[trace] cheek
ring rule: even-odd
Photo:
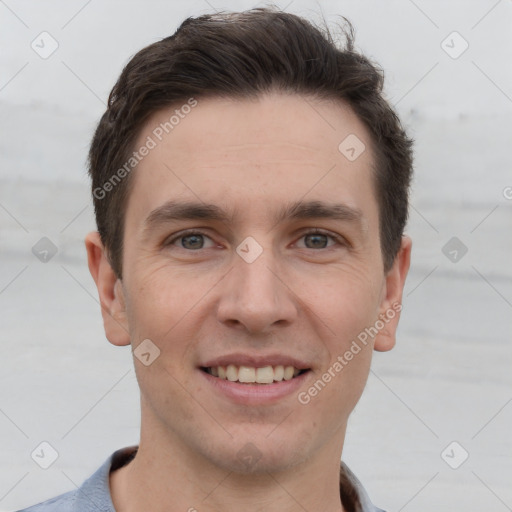
[[[159,356],[150,372],[145,372],[143,366],[136,360],[141,378],[148,386],[156,379],[161,379],[172,387],[175,383],[170,375],[182,383],[190,377],[188,370],[191,356],[200,340],[197,329],[207,321],[208,310],[204,306],[208,292],[215,284],[216,280],[191,278],[189,274],[185,275],[175,269],[171,270],[164,265],[132,273],[129,306],[127,310],[130,324],[130,333],[134,349],[144,340],[149,339],[159,350]],[[154,390],[158,395],[159,389]]]
[[[327,438],[345,428],[349,417],[359,400],[362,394],[367,381],[371,359],[371,347],[363,347],[357,354],[352,354],[350,362],[343,358],[343,363],[336,358],[327,366],[322,369],[309,384],[309,387],[302,389],[298,398],[303,407],[303,415],[302,419],[305,423],[309,421],[323,430],[322,437]],[[346,351],[341,351],[340,358],[344,355]]]
[[[380,282],[371,278],[371,274],[352,273],[347,271],[321,295],[316,305],[316,311],[326,327],[321,337],[324,341],[328,358],[317,373],[315,389],[308,390],[313,394],[318,393],[319,397],[318,404],[321,410],[320,402],[329,401],[332,405],[323,412],[331,417],[332,421],[337,424],[339,415],[346,419],[362,394],[368,376],[373,350],[373,338],[365,335],[366,329],[373,325],[378,317],[380,290]]]
[[[339,346],[339,350],[343,350],[344,343],[358,335],[363,330],[374,323],[378,314],[382,283],[369,272],[354,271],[347,268],[338,271],[328,279],[318,281],[316,287],[310,285],[311,295],[315,298],[313,303],[316,312],[330,330],[330,338],[332,337],[334,346]]]
[[[171,277],[168,271],[161,266],[143,269],[145,270],[131,272],[130,293],[131,298],[128,313],[134,333],[140,336],[147,337],[163,343],[171,336],[176,327],[186,316],[204,293],[198,282],[194,282],[194,286],[190,286],[190,281],[185,282],[176,271]]]

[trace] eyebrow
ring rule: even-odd
[[[150,212],[144,223],[144,233],[170,222],[185,220],[202,220],[219,221],[225,223],[232,223],[236,212],[228,212],[216,205],[190,201],[178,201],[170,200]],[[329,203],[319,200],[314,201],[297,201],[280,208],[274,218],[275,225],[287,220],[322,219],[331,219],[352,222],[362,225],[364,217],[360,209],[341,203]]]

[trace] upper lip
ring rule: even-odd
[[[222,366],[227,366],[230,364],[237,366],[245,366],[257,368],[262,368],[266,366],[276,366],[280,365],[285,366],[292,366],[301,370],[310,369],[311,366],[300,360],[289,356],[277,354],[264,355],[254,355],[235,353],[233,354],[220,356],[206,361],[205,363],[200,365],[201,367],[206,368]]]

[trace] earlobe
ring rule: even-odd
[[[396,333],[402,307],[402,297],[406,279],[409,270],[412,245],[412,241],[410,237],[403,235],[401,245],[392,267],[386,275],[385,291],[379,312],[379,318],[383,325],[376,336],[374,344],[374,349],[378,351],[387,351],[392,349],[396,342]]]
[[[91,232],[86,237],[85,242],[88,258],[88,264],[91,275],[95,281],[98,292],[106,337],[113,344],[119,346],[130,345],[130,339],[126,311],[126,305],[122,283],[115,274],[109,261],[104,247],[102,243],[98,232]]]

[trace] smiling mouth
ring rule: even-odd
[[[272,384],[277,382],[288,381],[310,370],[308,369],[299,369],[292,366],[284,366],[280,365],[274,366],[267,366],[259,368],[244,366],[238,366],[231,364],[227,366],[201,367],[200,369],[212,376],[224,380],[247,384]]]

